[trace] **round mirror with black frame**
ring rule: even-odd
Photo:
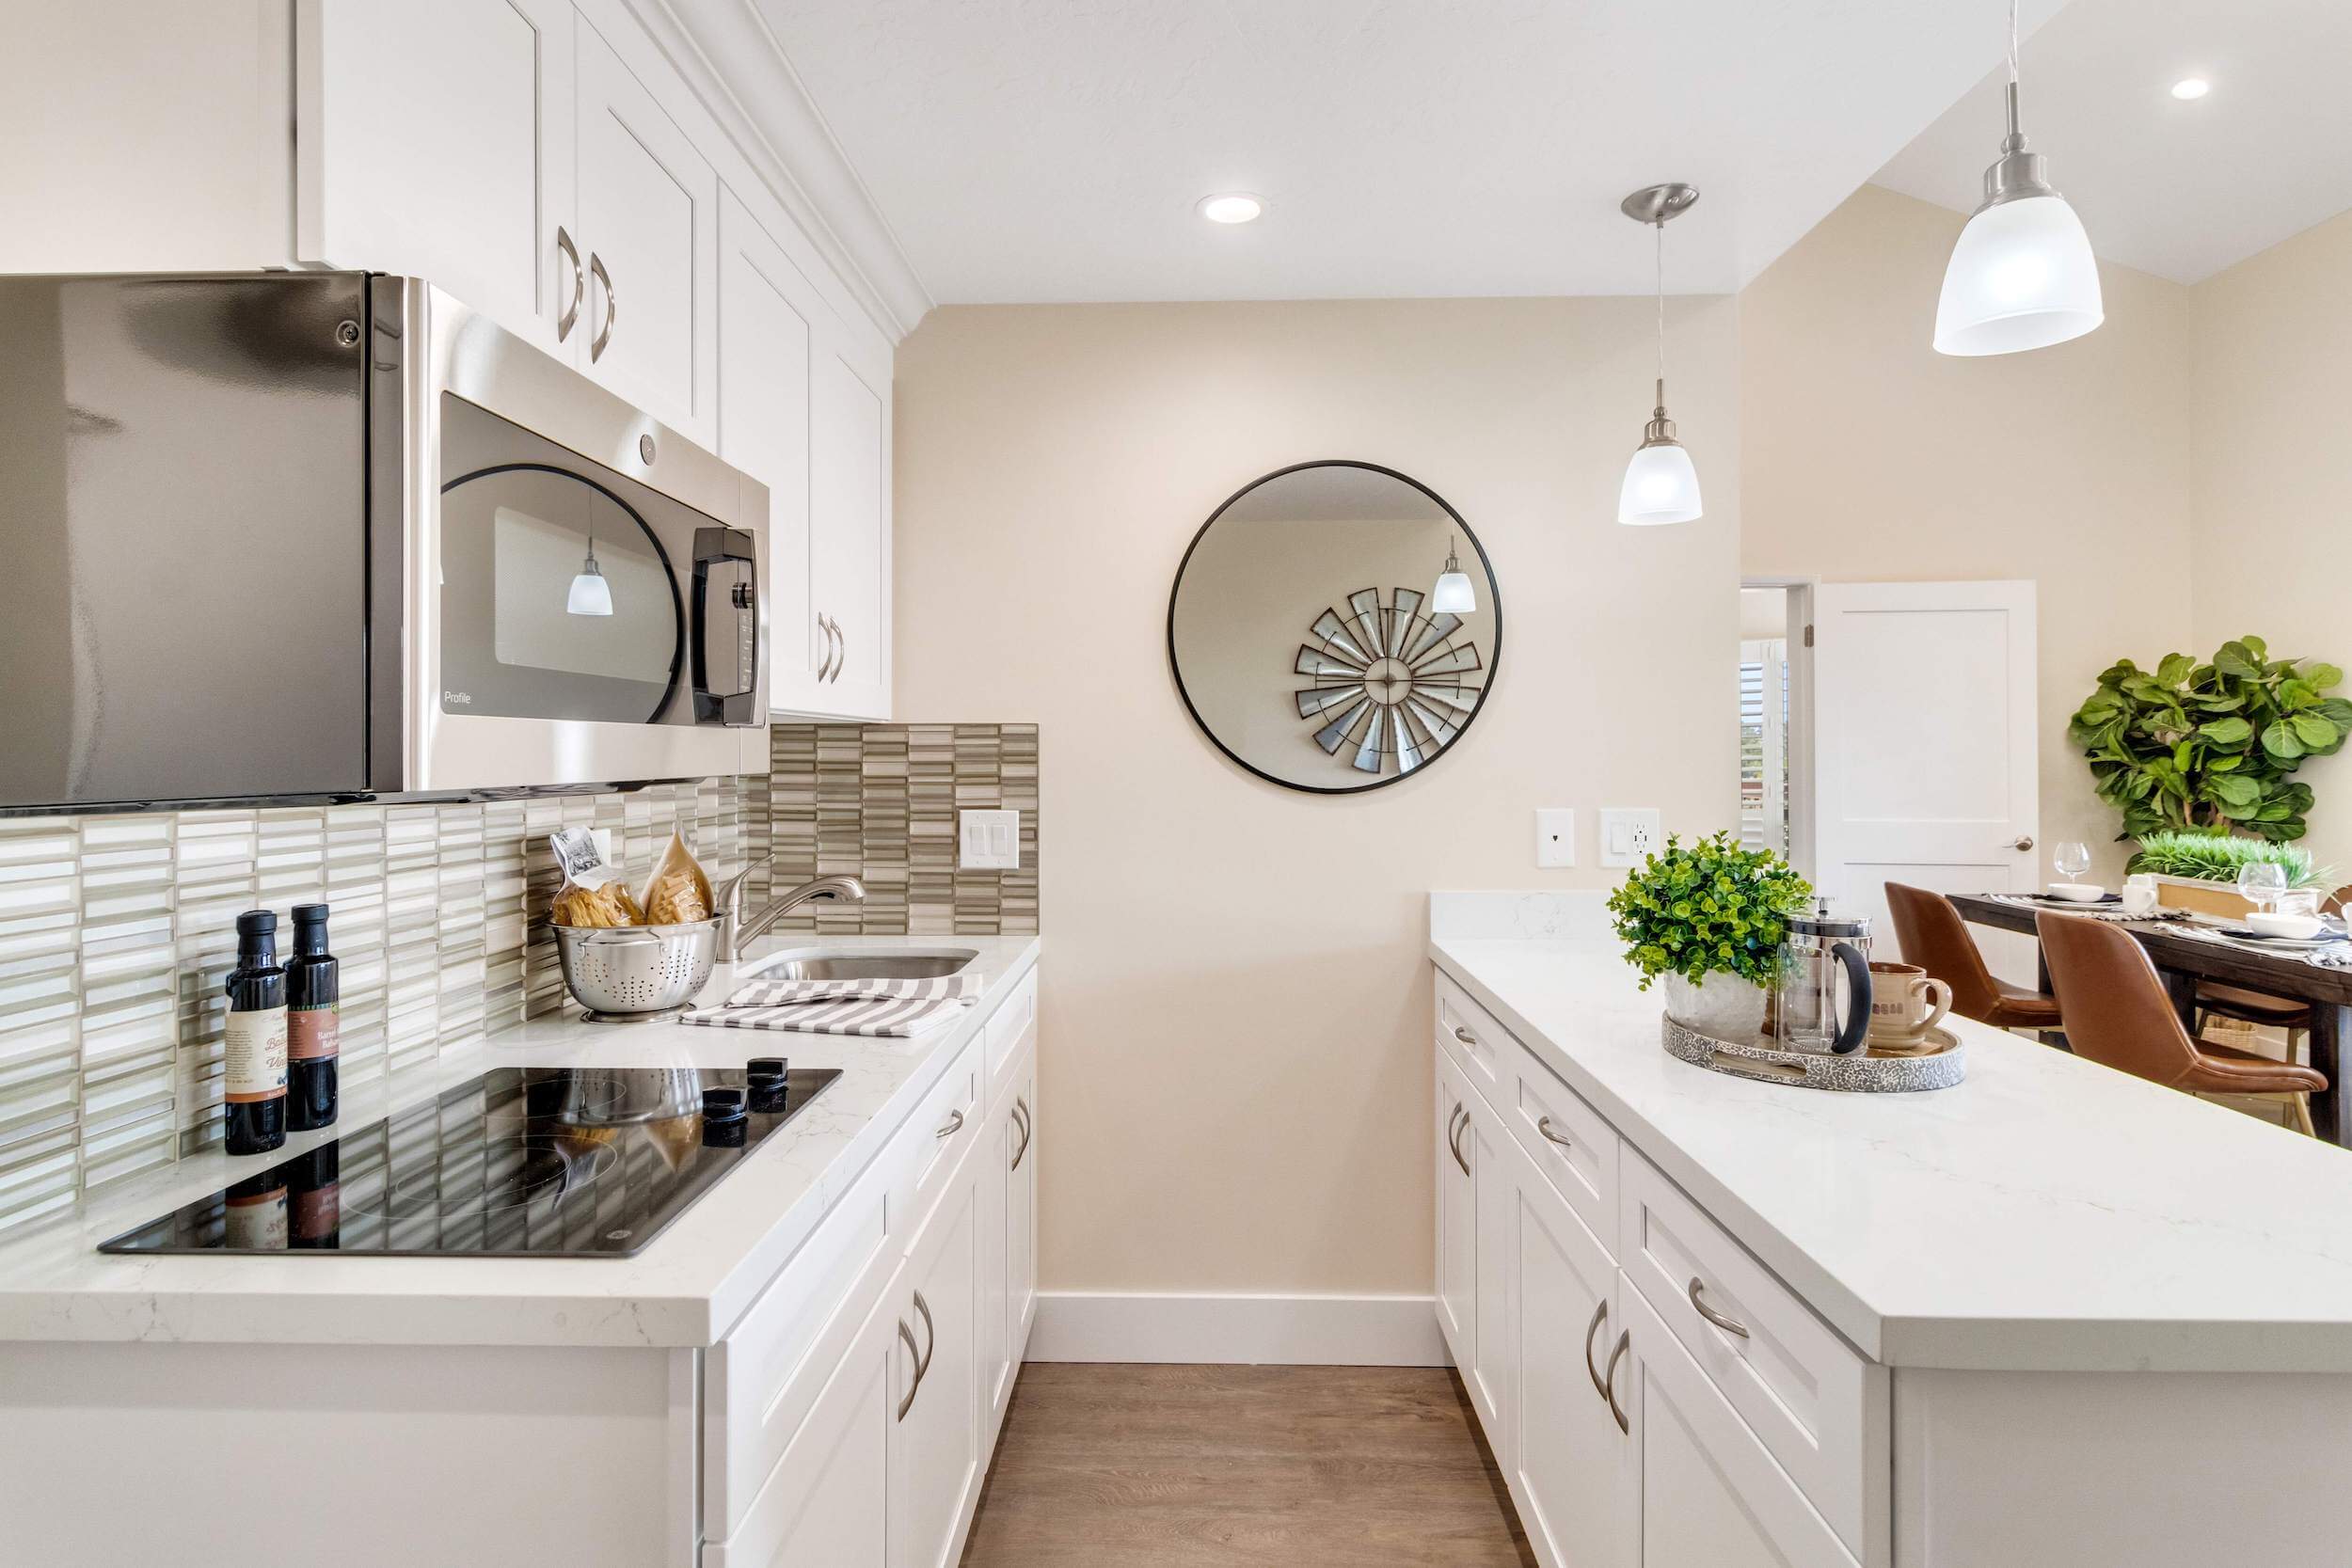
[[[1330,459],[1284,467],[1254,481],[1225,501],[1198,531],[1179,566],[1169,599],[1167,643],[1178,691],[1202,732],[1235,764],[1268,782],[1310,793],[1356,793],[1402,782],[1429,766],[1468,730],[1489,689],[1500,659],[1502,613],[1495,576],[1482,545],[1453,507],[1419,481],[1376,464]]]

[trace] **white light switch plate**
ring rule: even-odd
[[[1598,863],[1605,867],[1636,867],[1663,844],[1661,812],[1655,808],[1601,808],[1599,815],[1600,851]]]
[[[1535,828],[1535,865],[1540,868],[1557,868],[1573,867],[1576,863],[1576,825],[1574,808],[1539,808],[1534,811]]]
[[[1020,812],[1010,810],[966,809],[959,813],[960,845],[960,866],[964,869],[1017,869],[1020,863]]]

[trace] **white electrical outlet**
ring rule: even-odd
[[[1572,867],[1577,863],[1575,811],[1571,808],[1539,808],[1534,811],[1535,832],[1535,865],[1540,868],[1558,868]]]
[[[959,812],[961,869],[1017,869],[1020,863],[1020,815],[1019,811],[968,809]]]
[[[1600,839],[1599,863],[1605,867],[1636,867],[1660,847],[1663,840],[1661,814],[1657,808],[1602,808],[1599,815]]]

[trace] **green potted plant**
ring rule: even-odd
[[[2249,863],[2274,863],[2283,868],[2287,889],[2328,889],[2331,873],[2314,864],[2311,851],[2299,846],[2230,834],[2220,830],[2167,831],[2146,833],[2127,870],[2153,876],[2158,883],[2160,901],[2168,907],[2241,919],[2253,906],[2234,890],[2240,870]]]
[[[1813,889],[1784,859],[1769,850],[1747,850],[1727,832],[1686,845],[1673,835],[1610,895],[1609,908],[1628,959],[1640,974],[1642,990],[1663,978],[1670,1018],[1718,1038],[1751,1037],[1762,1032],[1788,915],[1806,909]]]

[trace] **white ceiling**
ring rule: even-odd
[[[2352,0],[2075,0],[2031,39],[2022,55],[2024,126],[2033,149],[2050,158],[2049,179],[2077,209],[2101,257],[2183,282],[2193,282],[2352,207]],[[1965,213],[1980,200],[1982,169],[1994,158],[2003,131],[2001,90],[2006,72],[1996,69],[1876,176],[1879,183]],[[2211,94],[2193,103],[2173,100],[2171,84],[2192,75],[2209,80]]]
[[[1671,227],[1666,266],[1675,292],[1727,292],[1745,283],[1851,192],[2002,56],[2000,0],[754,0],[932,296],[943,303],[1646,293],[1651,244],[1615,207],[1629,189],[1671,179],[1697,183],[1704,199]],[[1234,229],[1206,224],[1192,210],[1200,196],[1230,189],[1260,193],[1270,204],[1263,220]],[[2027,0],[2029,25],[2065,0]]]

